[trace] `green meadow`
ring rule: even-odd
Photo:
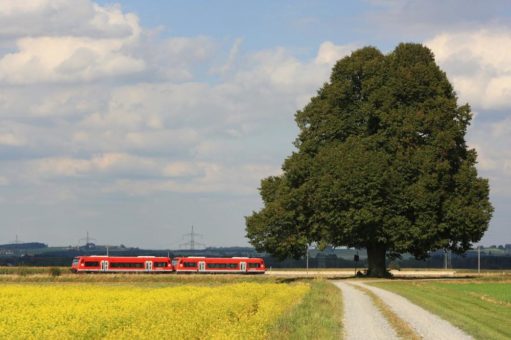
[[[376,282],[373,285],[399,294],[466,331],[477,339],[511,339],[511,279],[496,278],[495,280],[483,279],[435,281],[431,280],[398,281]]]

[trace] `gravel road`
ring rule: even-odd
[[[342,293],[344,308],[344,319],[343,321],[345,333],[345,339],[351,340],[356,339],[396,339],[397,335],[386,320],[373,304],[370,298],[365,294],[344,281],[334,281],[334,284],[341,289]]]
[[[374,293],[388,305],[392,311],[398,315],[401,319],[405,321],[424,339],[452,340],[457,339],[473,339],[472,337],[443,319],[412,303],[403,297],[380,288],[375,287],[359,282],[353,282],[352,284],[361,286],[368,289]]]
[[[462,339],[473,339],[473,338],[448,322],[416,305],[397,294],[389,292],[385,290],[365,284],[359,281],[347,281],[343,284],[347,286],[350,284],[368,289],[377,295],[396,315],[411,326],[419,336],[425,339],[433,339],[438,340],[447,339],[451,340]],[[352,314],[352,311],[345,306],[345,315]],[[364,312],[357,312],[357,318],[364,317]],[[352,327],[345,323],[345,328]],[[361,323],[368,325],[363,320]],[[336,284],[343,289],[337,282]],[[370,310],[375,308],[368,307]],[[368,312],[373,314],[373,311]],[[344,289],[343,294],[344,297]]]

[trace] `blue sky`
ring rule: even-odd
[[[244,217],[262,206],[257,189],[261,178],[278,174],[283,160],[292,152],[297,130],[293,117],[327,79],[334,62],[359,47],[372,45],[387,53],[402,41],[420,42],[430,47],[457,91],[461,102],[470,102],[475,115],[466,140],[479,153],[479,174],[490,179],[492,201],[496,209],[483,245],[511,243],[511,233],[508,222],[511,218],[511,61],[511,3],[507,1],[390,1],[143,1],[37,0],[26,2],[6,0],[0,4],[0,210],[0,243],[13,241],[17,235],[22,241],[41,241],[54,245],[76,245],[88,230],[98,243],[174,249],[184,241],[182,237],[192,226],[204,236],[200,241],[210,246],[246,245]]]

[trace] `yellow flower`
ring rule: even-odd
[[[305,284],[239,283],[210,287],[199,286],[145,287],[130,285],[63,284],[8,284],[0,285],[0,339],[198,339],[264,339],[268,327],[277,317],[299,301],[310,288]]]

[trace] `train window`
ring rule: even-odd
[[[110,263],[110,268],[144,268],[144,264],[142,263],[128,263],[116,262],[112,262],[114,263]]]
[[[94,262],[88,261],[87,261],[83,264],[85,264],[85,267],[97,267],[99,266],[99,262],[95,261]]]
[[[154,267],[157,267],[162,268],[167,266],[167,263],[165,262],[154,262]]]
[[[79,263],[79,259],[78,258],[74,258],[72,262],[72,264],[73,266],[78,264]]]
[[[198,265],[194,262],[184,262],[183,265],[184,267],[189,268],[196,268],[197,266]]]
[[[234,269],[238,268],[238,265],[235,263],[208,263],[207,266],[207,268],[216,269]]]
[[[260,268],[260,263],[248,263],[248,267],[251,268]]]

